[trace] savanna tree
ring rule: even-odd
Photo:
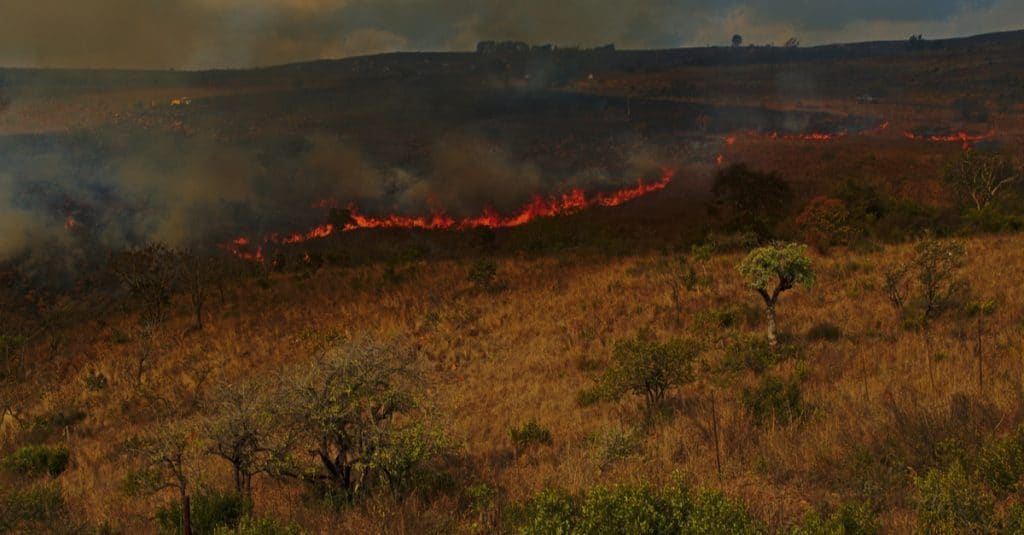
[[[414,353],[396,343],[384,344],[362,341],[331,346],[315,358],[312,364],[295,376],[284,404],[294,409],[292,417],[302,435],[302,442],[314,459],[311,465],[281,472],[311,482],[320,484],[350,500],[366,489],[370,482],[374,466],[381,464],[378,452],[392,441],[397,428],[395,417],[411,410],[415,406],[413,393],[417,375],[414,369]]]
[[[754,231],[762,236],[770,234],[771,230],[787,213],[792,197],[792,190],[785,180],[776,173],[756,171],[744,164],[735,164],[719,171],[716,175],[711,189],[714,199],[713,209],[726,219],[734,230]]]
[[[173,290],[180,278],[181,264],[178,253],[161,244],[151,244],[141,248],[127,251],[111,256],[110,269],[132,296],[140,301],[143,307],[140,319],[144,325],[152,326],[164,321]]]
[[[693,362],[701,351],[700,345],[695,342],[687,340],[673,340],[662,343],[640,335],[635,339],[621,341],[617,343],[613,351],[613,365],[607,370],[602,378],[602,386],[610,397],[617,398],[626,393],[642,396],[648,412],[663,403],[669,390],[688,383],[694,379]]]
[[[146,436],[131,440],[125,445],[125,449],[133,457],[132,461],[137,466],[129,472],[125,485],[129,494],[149,494],[159,492],[165,489],[175,489],[178,493],[181,505],[181,524],[184,535],[191,535],[190,495],[193,465],[197,451],[197,444],[194,431],[188,423],[176,423],[171,425],[162,427]]]
[[[1007,187],[1020,179],[1020,174],[1010,159],[1000,154],[972,151],[966,151],[947,166],[945,176],[947,182],[963,202],[973,204],[976,211],[981,211],[990,206]]]
[[[237,494],[251,504],[251,482],[254,475],[269,472],[286,457],[295,435],[294,428],[287,419],[283,418],[279,390],[271,385],[259,382],[244,382],[236,384],[224,384],[215,389],[205,404],[204,410],[208,415],[201,423],[200,428],[206,441],[207,452],[231,463],[234,487]]]
[[[748,254],[738,267],[746,285],[757,292],[762,298],[766,306],[766,316],[768,323],[768,340],[773,347],[777,345],[776,306],[780,295],[798,285],[810,288],[816,280],[810,259],[807,254],[805,245],[790,243],[788,244],[775,244],[755,249]]]

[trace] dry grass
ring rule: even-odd
[[[28,408],[33,415],[80,409],[86,418],[66,431],[72,454],[72,468],[62,476],[65,495],[75,512],[95,524],[107,522],[130,531],[152,529],[152,512],[165,497],[130,499],[120,490],[125,468],[116,453],[117,444],[153,424],[146,406],[154,398],[170,400],[185,412],[203,385],[219,379],[278,373],[307,359],[324,333],[411,338],[429,369],[429,395],[460,448],[457,482],[483,481],[502,490],[503,503],[518,503],[548,484],[574,490],[609,482],[663,482],[675,471],[744,500],[754,514],[779,530],[809,509],[857,499],[876,499],[886,528],[901,532],[913,525],[910,478],[939,460],[933,451],[942,440],[954,439],[969,448],[985,437],[1010,431],[1024,420],[1024,366],[1020,357],[1024,296],[1015,281],[1024,263],[1024,236],[971,239],[966,269],[977,295],[998,298],[999,308],[986,327],[983,389],[979,390],[970,322],[951,316],[924,332],[904,332],[880,290],[880,266],[909,251],[905,246],[865,255],[843,251],[814,259],[820,280],[814,289],[789,292],[780,305],[781,329],[798,341],[816,324],[826,321],[842,328],[838,341],[805,341],[804,361],[780,363],[775,375],[806,374],[803,397],[811,409],[802,421],[788,426],[755,427],[739,401],[742,388],[755,382],[752,374],[716,381],[708,374],[677,393],[673,414],[638,428],[640,409],[630,402],[577,407],[576,393],[591,383],[590,365],[606,361],[613,343],[648,327],[660,337],[703,336],[709,343],[703,358],[712,365],[723,356],[725,330],[708,332],[696,318],[701,312],[729,304],[758,305],[755,295],[743,290],[734,269],[739,255],[716,256],[709,262],[710,286],[685,295],[681,311],[672,307],[671,289],[654,256],[608,261],[572,257],[499,261],[498,275],[506,290],[493,294],[471,292],[465,276],[469,266],[449,261],[405,266],[401,282],[386,283],[382,267],[324,270],[309,280],[275,275],[268,290],[245,281],[231,290],[204,332],[184,335],[189,317],[184,305],[154,338],[152,354],[141,388],[134,385],[134,366],[141,342],[114,343],[113,331],[133,332],[131,314],[71,326],[63,333],[67,363],[54,381],[41,385]],[[256,486],[257,508],[298,520],[313,530],[405,532],[466,529],[475,514],[458,505],[458,495],[427,504],[375,501],[344,514],[303,506],[296,486],[260,478]],[[532,419],[552,431],[555,443],[514,456],[508,429]],[[607,459],[600,438],[618,433],[639,436],[639,449],[619,459]],[[716,468],[709,406],[715,393],[723,450],[721,480]],[[205,481],[226,482],[226,467],[209,458],[198,469]],[[111,379],[108,388],[91,392],[82,381],[93,368]],[[882,460],[904,462],[895,471]]]

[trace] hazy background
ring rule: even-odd
[[[734,33],[740,33],[749,44],[781,43],[796,35],[804,45],[883,39],[904,39],[913,33],[938,38],[1021,28],[1024,24],[1024,3],[1019,0],[862,0],[855,2],[844,0],[564,0],[557,2],[541,0],[0,0],[0,66],[156,68],[196,69],[218,67],[247,67],[402,50],[471,50],[479,40],[492,39],[589,46],[613,43],[622,48],[660,48],[727,44]]]

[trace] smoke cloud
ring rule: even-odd
[[[623,48],[654,48],[727,43],[734,32],[742,34],[748,43],[780,42],[797,35],[804,44],[881,39],[901,39],[912,33],[938,37],[1014,29],[1024,26],[1024,5],[1016,0],[925,0],[891,1],[799,0],[640,0],[629,2],[606,0],[523,1],[485,0],[91,0],[0,0],[0,65],[13,66],[152,68],[246,67],[401,50],[468,50],[482,39],[514,39],[537,43],[591,46],[612,42]]]

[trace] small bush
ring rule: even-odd
[[[807,339],[813,341],[838,341],[842,336],[842,331],[840,327],[828,322],[820,322],[812,327],[807,334]]]
[[[55,482],[47,482],[22,490],[0,491],[0,532],[21,532],[25,533],[44,532],[44,528],[55,526],[67,512],[63,498],[60,485]]]
[[[641,336],[635,339],[618,342],[613,351],[613,365],[605,373],[600,382],[608,395],[618,398],[628,392],[644,397],[646,409],[650,411],[661,404],[669,390],[687,383],[693,380],[693,362],[702,349],[693,341],[673,340],[662,343]]]
[[[624,429],[613,427],[599,432],[590,437],[591,444],[595,448],[600,466],[605,467],[617,461],[640,451],[642,444],[635,432]]]
[[[745,408],[759,426],[769,422],[774,422],[784,425],[799,418],[802,412],[801,394],[799,384],[795,381],[788,381],[772,376],[764,376],[757,387],[744,389],[742,397]]]
[[[875,516],[869,507],[863,505],[845,504],[825,519],[813,512],[806,515],[801,524],[791,529],[789,535],[872,535],[881,533],[881,529]]]
[[[198,534],[207,533],[214,533],[221,528],[235,529],[246,512],[242,498],[235,493],[223,492],[210,488],[202,488],[190,498],[191,526],[194,532]],[[158,510],[156,516],[161,533],[176,534],[181,532],[181,503],[179,499],[174,501]]]
[[[1020,427],[1014,434],[1007,437],[995,439],[984,445],[979,454],[977,465],[978,477],[993,490],[997,496],[1003,497],[1021,489],[1021,485],[1024,480],[1024,427]]]
[[[734,340],[726,349],[726,353],[721,365],[723,370],[737,372],[747,369],[759,374],[764,372],[779,361],[779,354],[771,346],[766,337],[739,335]]]
[[[519,428],[514,427],[510,429],[510,433],[513,445],[517,452],[521,451],[532,445],[550,445],[552,442],[552,437],[550,431],[539,424],[535,420],[531,420]]]
[[[304,532],[300,527],[271,518],[244,516],[235,527],[221,526],[216,528],[213,532],[214,535],[300,535]]]
[[[494,260],[486,259],[482,259],[475,262],[470,268],[467,279],[479,290],[488,291],[493,291],[498,288],[495,283],[497,270],[497,266]]]
[[[10,470],[27,475],[39,475],[48,474],[55,477],[61,474],[67,467],[69,456],[69,450],[64,445],[37,445],[35,446],[26,446],[18,449],[5,460],[4,465]]]
[[[560,534],[600,535],[681,533],[696,534],[754,534],[763,532],[743,506],[716,491],[704,490],[694,493],[682,483],[677,482],[658,491],[646,486],[595,487],[578,496],[548,488],[527,501],[522,511],[518,532],[525,535]]]
[[[946,470],[930,469],[925,476],[914,478],[918,494],[917,507],[919,530],[925,533],[988,533],[993,524],[994,502],[984,487],[969,479],[959,461],[954,461]]]
[[[97,391],[105,389],[108,385],[108,379],[104,374],[95,370],[90,370],[84,379],[84,382],[87,389],[91,391]]]

